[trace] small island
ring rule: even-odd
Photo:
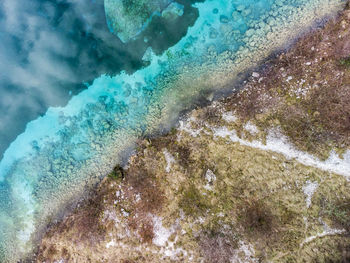
[[[118,36],[122,42],[126,43],[136,38],[140,33],[144,31],[152,20],[153,16],[160,16],[167,20],[171,21],[175,18],[183,15],[184,6],[172,0],[105,0],[105,8],[107,23],[111,32]]]

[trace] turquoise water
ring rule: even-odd
[[[158,55],[151,55],[149,65],[130,74],[123,72],[114,76],[102,75],[94,80],[88,88],[73,96],[66,106],[49,108],[44,115],[28,123],[24,132],[15,139],[7,149],[0,163],[0,260],[6,262],[15,262],[30,252],[49,219],[54,218],[72,202],[81,196],[84,192],[112,169],[118,163],[125,161],[132,150],[138,138],[167,130],[174,124],[181,111],[189,108],[197,101],[207,97],[213,92],[230,89],[238,75],[256,64],[277,48],[285,44],[316,20],[334,12],[341,7],[342,0],[214,0],[208,0],[192,5],[198,9],[199,14],[194,25],[189,28],[186,35],[173,46]]]
[[[122,70],[131,73],[148,64],[141,59],[148,46],[152,47],[155,52],[159,54],[180,40],[186,33],[188,27],[193,25],[199,12],[188,3],[184,2],[184,13],[181,18],[176,20],[176,27],[170,23],[165,23],[161,18],[153,19],[146,30],[136,40],[123,44],[107,27],[104,0],[0,0],[0,112],[6,114],[0,114],[0,160],[11,142],[20,134],[24,132],[26,124],[44,114],[50,106],[63,106],[75,95],[79,93],[96,78],[104,74],[114,76]]]

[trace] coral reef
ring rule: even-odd
[[[195,109],[180,121],[179,126],[164,136],[140,140],[136,151],[125,168],[117,167],[104,179],[90,199],[81,202],[74,212],[52,226],[41,242],[37,255],[37,262],[346,262],[350,260],[350,205],[349,179],[350,175],[349,130],[349,68],[348,63],[350,36],[350,12],[346,8],[337,19],[329,21],[324,27],[302,37],[288,50],[269,60],[260,70],[256,70],[243,84],[242,89],[233,95],[206,107]]]
[[[125,43],[137,37],[148,25],[154,15],[162,16],[170,20],[179,16],[182,16],[183,12],[183,6],[171,0],[105,0],[105,9],[107,22],[110,29],[113,32]]]

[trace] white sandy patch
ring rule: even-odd
[[[260,74],[256,72],[253,72],[252,75],[253,78],[259,78],[260,76]]]
[[[307,243],[312,242],[314,239],[326,236],[332,235],[336,235],[345,233],[347,231],[344,229],[333,229],[329,227],[326,223],[321,220],[324,226],[324,231],[313,236],[311,236],[307,238],[302,242],[300,246],[302,246]]]
[[[230,260],[230,262],[235,263],[252,263],[259,262],[259,260],[255,258],[254,259],[255,252],[254,248],[249,244],[244,243],[246,242],[240,241],[239,244],[239,248],[235,250],[235,252],[233,256]]]
[[[165,258],[167,257],[172,259],[173,260],[177,260],[178,256],[182,255],[186,258],[188,256],[188,252],[182,248],[180,247],[175,247],[175,245],[178,239],[177,235],[173,241],[169,240],[170,236],[175,232],[175,226],[174,226],[170,228],[165,228],[162,224],[162,219],[161,217],[153,216],[154,230],[155,238],[154,236],[153,242],[156,246],[161,247],[159,253]]]
[[[163,152],[165,159],[167,163],[167,165],[165,169],[166,172],[169,173],[171,168],[171,166],[174,162],[175,164],[175,160],[173,156],[165,149],[164,148]]]
[[[311,204],[311,200],[314,193],[318,187],[318,183],[316,182],[307,181],[306,185],[303,187],[303,191],[306,196],[306,202],[307,208],[309,208]]]
[[[318,235],[311,236],[307,238],[302,242],[301,246],[314,240],[314,239],[326,236],[333,235],[343,234],[345,232],[344,228],[343,230],[337,229],[328,229],[330,230],[326,230],[321,233],[316,234]]]
[[[255,135],[259,132],[259,129],[254,124],[249,121],[245,124],[244,129],[250,133],[250,134]]]
[[[115,209],[108,210],[110,209],[106,210],[105,209],[103,216],[104,214],[103,218],[103,222],[109,221],[113,221],[116,223],[114,224],[119,224],[121,222],[116,213],[117,212],[113,210]]]
[[[135,196],[135,201],[137,202],[141,201],[141,194],[139,193],[138,192]]]
[[[106,248],[109,249],[107,248],[112,247],[116,246],[116,243],[114,239],[111,240],[111,241],[106,244]]]
[[[237,118],[232,111],[228,111],[230,112],[224,112],[222,115],[222,117],[225,121],[230,123],[231,122],[236,122],[237,120]]]
[[[154,230],[155,238],[154,236],[153,242],[155,245],[160,246],[165,246],[170,236],[174,233],[174,229],[170,229],[166,228],[162,225],[162,219],[161,217],[153,216]]]
[[[322,161],[315,157],[310,154],[300,151],[294,148],[292,144],[288,142],[288,138],[276,130],[270,130],[267,136],[266,140],[266,144],[264,144],[260,141],[255,140],[250,142],[243,139],[239,138],[234,130],[229,130],[224,126],[219,128],[211,128],[214,133],[214,137],[223,137],[221,138],[229,137],[232,142],[237,142],[241,144],[246,146],[263,150],[270,151],[282,154],[289,159],[295,159],[299,162],[305,165],[314,167],[325,171],[332,172],[342,175],[350,179],[350,151],[348,151],[344,154],[343,159],[340,159],[338,155],[334,152],[331,153],[329,158],[325,161]]]
[[[294,78],[291,76],[287,76],[289,77],[285,80],[288,82],[292,80]]]
[[[191,136],[196,137],[199,135],[202,130],[202,128],[196,130],[191,127],[191,123],[196,121],[194,117],[191,117],[187,120],[183,121],[179,121],[179,128],[177,128],[181,131],[184,131],[190,134]]]

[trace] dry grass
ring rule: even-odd
[[[206,201],[195,185],[191,184],[189,186],[185,188],[180,191],[181,198],[179,203],[179,207],[183,210],[186,215],[191,216],[196,216],[204,214],[208,208],[208,203],[207,205]]]
[[[210,263],[215,262],[220,263],[224,263],[229,262],[233,255],[234,251],[238,246],[237,241],[235,237],[232,233],[227,233],[226,231],[214,230],[212,229],[202,232],[199,238],[199,243],[200,247],[201,255],[205,260],[205,262]]]
[[[348,63],[350,54],[350,10],[345,10],[338,18],[327,23],[325,27],[303,37],[290,49],[268,62],[268,66],[263,69],[260,80],[250,79],[241,91],[230,98],[224,100],[228,111],[234,109],[243,122],[255,118],[260,127],[264,128],[279,125],[299,149],[313,153],[328,152],[321,157],[326,157],[330,148],[344,148],[350,146],[350,68]]]
[[[141,166],[133,166],[129,171],[128,169],[125,179],[124,185],[126,190],[126,194],[129,200],[134,200],[136,195],[140,195],[140,201],[135,204],[136,209],[141,213],[157,213],[161,208],[164,201],[165,197],[162,191],[159,186],[159,184],[154,175],[149,171],[145,169]]]
[[[69,217],[65,222],[66,228],[62,228],[61,232],[62,231],[67,231],[72,228],[76,229],[77,233],[78,233],[77,240],[90,243],[92,245],[98,242],[104,238],[106,231],[105,227],[101,221],[105,207],[104,206],[104,200],[105,192],[101,189],[93,192],[92,197],[85,201],[77,211],[80,211],[73,216],[75,217]]]
[[[124,176],[125,176],[122,182],[122,190],[127,201],[126,207],[129,213],[128,220],[128,224],[131,229],[137,232],[140,237],[141,242],[148,243],[152,242],[154,235],[154,229],[152,216],[160,212],[166,199],[163,190],[162,190],[156,177],[156,170],[150,166],[146,166],[147,159],[143,154],[141,158],[137,158],[138,162],[133,163],[129,169],[123,172]],[[140,148],[140,154],[142,154],[145,148]],[[125,202],[121,201],[125,206]]]
[[[349,199],[337,198],[339,199],[335,200],[328,201],[324,199],[321,199],[321,203],[320,205],[322,208],[320,217],[321,216],[325,216],[331,220],[333,225],[332,227],[339,229],[345,229],[347,233],[347,235],[350,235],[350,201]]]
[[[37,257],[38,262],[43,262],[52,263],[57,261],[54,261],[58,258],[61,258],[68,261],[69,263],[70,256],[68,252],[65,248],[60,251],[58,250],[57,249],[55,245],[49,245],[49,247],[46,247],[46,245],[43,245],[41,248]]]

